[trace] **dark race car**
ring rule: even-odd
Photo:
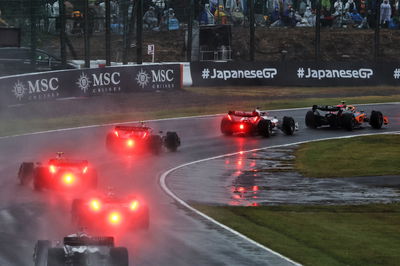
[[[275,117],[269,116],[268,113],[259,111],[257,107],[253,112],[233,111],[229,111],[227,115],[222,118],[220,126],[221,132],[225,135],[239,134],[244,135],[260,135],[264,137],[269,137],[279,129],[287,135],[293,135],[295,130],[297,130],[297,125],[292,117],[284,116],[281,122]]]
[[[36,243],[33,256],[35,266],[88,266],[92,265],[101,266],[129,266],[129,261],[128,250],[124,247],[115,247],[114,238],[110,236],[90,236],[84,233],[76,233],[63,238],[63,242],[58,241],[40,240]]]
[[[35,190],[50,189],[60,190],[79,189],[93,189],[97,187],[97,171],[89,165],[88,161],[84,160],[75,160],[64,158],[62,153],[58,153],[56,158],[50,159],[47,164],[28,162],[23,162],[20,166],[18,174],[19,184],[24,185],[33,180],[33,186]]]
[[[107,229],[116,230],[144,229],[148,229],[149,225],[149,208],[143,201],[139,201],[136,197],[117,197],[112,193],[107,193],[107,195],[98,196],[98,195],[93,196],[82,199],[74,199],[72,203],[71,213],[72,221],[75,225],[81,226],[96,230],[98,229],[103,230]]]
[[[181,143],[180,139],[176,132],[166,132],[166,136],[162,136],[158,134],[154,134],[151,128],[142,124],[138,126],[129,126],[117,125],[112,131],[107,134],[106,141],[106,147],[111,151],[134,152],[149,151],[155,154],[159,154],[161,151],[163,146],[167,148],[170,151],[175,152]]]
[[[352,105],[347,105],[343,102],[339,105],[314,105],[311,110],[306,113],[305,121],[307,128],[317,128],[323,126],[329,126],[333,128],[343,128],[350,131],[356,128],[360,128],[364,123],[368,123],[372,127],[376,129],[380,129],[384,125],[388,125],[388,117],[382,115],[381,111],[372,111],[369,117],[364,111],[357,111],[356,107]]]

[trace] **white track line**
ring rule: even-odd
[[[214,223],[228,231],[267,251],[272,253],[285,260],[296,265],[302,265],[284,256],[253,240],[229,227],[219,222],[207,215],[194,208],[187,203],[181,199],[169,189],[166,183],[166,179],[168,175],[177,170],[183,167],[188,166],[199,163],[221,158],[235,155],[263,150],[268,149],[275,148],[284,147],[302,144],[304,143],[320,141],[324,140],[339,139],[351,138],[363,136],[377,135],[400,134],[400,131],[392,131],[394,132],[375,133],[371,133],[361,134],[346,136],[337,137],[323,138],[312,140],[302,141],[293,143],[277,145],[266,147],[259,148],[231,153],[221,155],[198,160],[180,165],[168,170],[160,175],[160,184],[163,190],[171,197],[180,204],[199,215],[208,220]]]
[[[56,132],[60,132],[73,130],[84,129],[100,127],[113,126],[117,124],[126,124],[137,123],[143,121],[143,120],[137,120],[139,121],[117,122],[115,123],[99,124],[84,126],[75,127],[58,129],[53,130],[39,131],[36,132],[19,134],[0,137],[0,140],[9,138],[25,136],[50,133]],[[148,120],[144,120],[145,122],[171,121],[177,120],[192,119],[202,119],[210,117],[220,116],[225,114],[212,114],[210,115],[187,116],[182,117],[168,118],[156,119]],[[308,109],[311,107],[303,107],[299,108],[282,109],[268,110],[264,110],[270,112],[275,112],[295,110],[301,110]],[[361,104],[355,105],[357,106],[380,105],[391,105],[396,104],[397,106],[400,102],[389,102],[387,103],[379,103]]]

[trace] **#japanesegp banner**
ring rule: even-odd
[[[180,64],[165,64],[161,65],[146,65],[115,67],[75,70],[69,70],[30,74],[7,77],[0,78],[0,103],[3,105],[12,105],[34,101],[62,98],[103,95],[115,93],[126,93],[138,91],[149,91],[179,89],[182,83],[182,73]]]
[[[191,74],[194,86],[246,86],[269,85],[278,85],[280,80],[283,78],[279,70],[279,64],[273,63],[270,64],[257,62],[199,62],[195,63],[191,63]]]
[[[191,73],[194,86],[267,86],[271,85],[282,86],[358,86],[385,85],[400,85],[400,64],[392,63],[383,63],[375,64],[339,62],[310,63],[292,62],[273,63],[259,62],[227,62],[223,63],[215,62],[200,62],[191,64]]]

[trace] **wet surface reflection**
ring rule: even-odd
[[[340,205],[349,204],[387,203],[400,201],[400,178],[395,176],[343,178],[307,178],[302,176],[294,170],[294,152],[297,146],[271,149],[248,153],[240,153],[234,156],[221,158],[180,168],[168,177],[168,186],[180,197],[186,201],[208,204],[240,206],[252,206],[286,204],[336,204]]]

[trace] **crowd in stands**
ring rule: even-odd
[[[380,15],[379,23],[381,27],[388,28],[399,28],[399,0],[385,0],[377,2],[377,0],[321,0],[321,25],[329,27],[343,27],[374,28],[377,19],[375,14],[379,7]],[[316,22],[317,0],[270,0],[262,1],[254,0],[255,4],[261,4],[262,8],[262,12],[256,12],[255,17],[255,22],[258,26],[281,27],[314,27]],[[243,25],[248,23],[249,12],[247,0],[227,0],[223,1],[213,0],[209,0],[204,6],[199,16],[199,22],[204,25],[215,24],[222,24]]]
[[[328,27],[342,27],[375,28],[377,11],[379,8],[380,17],[378,22],[381,27],[396,29],[400,28],[399,17],[399,6],[400,0],[319,0],[321,4],[321,25]],[[314,27],[316,22],[317,0],[253,0],[255,8],[255,22],[256,26],[273,27]],[[197,19],[200,25],[229,24],[236,26],[249,26],[249,0],[194,0]],[[189,10],[181,11],[189,8],[187,5],[179,9],[180,16],[174,15],[179,1],[173,0],[143,0],[143,25],[145,30],[174,30],[178,29],[187,22]],[[77,0],[64,0],[66,19],[66,34],[83,34],[84,24],[84,16],[82,8],[83,1]],[[40,24],[42,29],[51,33],[56,33],[59,28],[59,16],[60,12],[59,0],[46,0]],[[105,0],[89,0],[89,28],[91,33],[101,32],[105,31]],[[111,27],[114,33],[123,34],[123,12],[126,2],[122,0],[110,0],[111,12]],[[0,14],[0,25],[8,25],[18,27],[22,24],[29,24],[28,18],[19,18],[14,21],[8,21]],[[128,0],[128,18],[133,13],[134,0]],[[73,6],[78,4],[82,6]],[[184,18],[181,13],[185,14]]]

